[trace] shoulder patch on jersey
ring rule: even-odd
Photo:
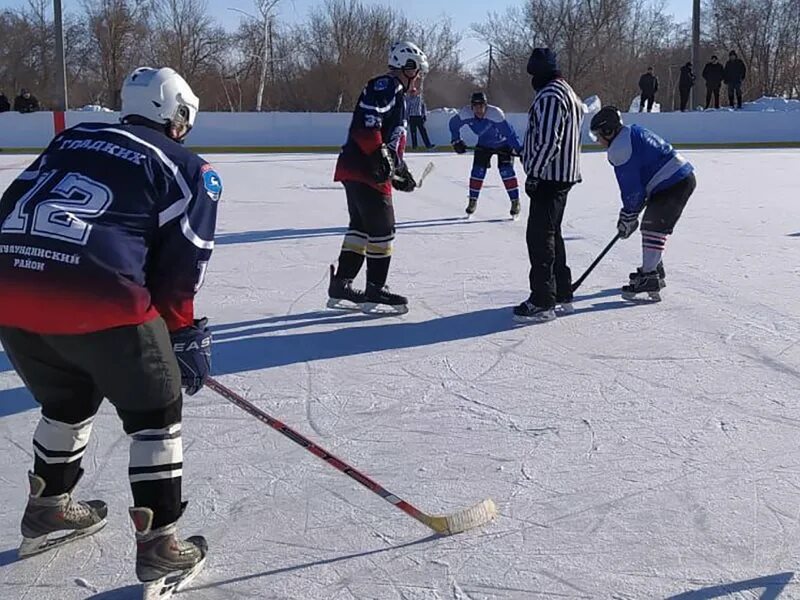
[[[621,166],[627,163],[632,158],[632,144],[631,129],[628,125],[623,127],[611,144],[608,150],[608,161],[615,167]]]
[[[376,91],[383,91],[389,88],[390,84],[390,78],[386,77],[382,77],[375,80],[373,84],[373,89]]]
[[[207,163],[201,167],[201,173],[203,180],[203,184],[206,192],[212,201],[218,201],[221,196],[222,190],[222,181],[220,177],[211,165]]]

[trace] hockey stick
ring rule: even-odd
[[[370,478],[317,445],[307,438],[278,420],[273,418],[250,402],[209,376],[206,382],[207,386],[218,394],[323,460],[439,534],[448,535],[463,532],[473,528],[485,525],[492,521],[498,513],[496,507],[492,499],[487,499],[469,508],[447,515],[428,515],[390,492]]]
[[[583,282],[603,258],[620,238],[620,234],[618,232],[611,241],[602,251],[579,279],[572,284],[572,290],[573,292],[577,290]]]
[[[434,162],[428,162],[428,163],[423,171],[417,184],[417,188],[421,188],[424,180],[432,171],[434,168]]]

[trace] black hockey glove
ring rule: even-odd
[[[629,212],[624,209],[621,209],[617,225],[617,229],[621,238],[626,239],[632,235],[637,230],[639,226],[638,213]]]
[[[405,162],[402,162],[400,166],[396,170],[392,180],[392,185],[394,189],[404,192],[412,192],[418,186],[413,176],[410,172]]]
[[[192,395],[198,392],[203,386],[210,373],[211,367],[211,353],[212,335],[207,326],[208,318],[203,318],[195,321],[193,326],[185,327],[176,331],[171,334],[171,340],[181,373],[182,385],[185,389],[187,395]]]
[[[463,154],[466,152],[467,148],[466,144],[462,140],[458,140],[454,142],[453,142],[452,146],[454,150],[457,154]]]
[[[528,196],[532,198],[536,192],[539,182],[538,178],[527,176],[525,183],[525,191]]]
[[[382,145],[379,149],[374,152],[370,157],[370,164],[373,177],[377,184],[385,182],[391,177],[395,170],[396,158],[393,153],[386,145]]]

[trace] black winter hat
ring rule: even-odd
[[[470,104],[487,104],[487,97],[485,93],[481,91],[473,92],[470,99]]]
[[[558,70],[557,61],[557,54],[548,48],[535,48],[530,55],[527,65],[527,70],[528,74],[534,76],[553,72]]]

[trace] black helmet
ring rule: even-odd
[[[472,93],[470,101],[471,104],[487,104],[487,97],[485,93],[481,91]]]
[[[599,112],[595,114],[591,120],[590,127],[591,132],[600,134],[606,137],[614,135],[623,125],[620,111],[614,106],[609,105],[602,108]]]

